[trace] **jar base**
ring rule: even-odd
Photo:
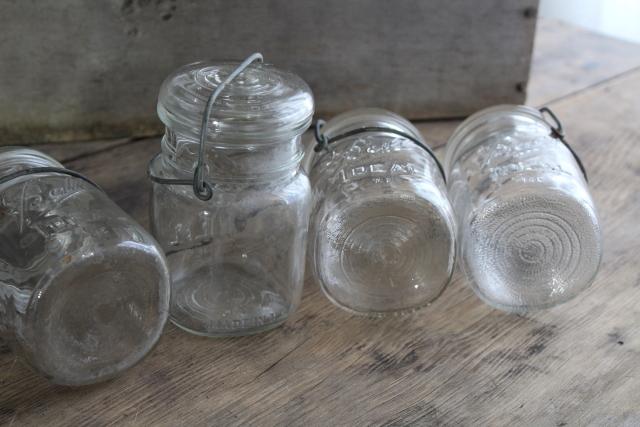
[[[353,313],[378,317],[387,314],[409,312],[429,304],[439,296],[450,279],[453,270],[455,246],[454,229],[446,214],[436,204],[412,194],[397,192],[362,199],[338,207],[317,226],[315,232],[316,238],[313,250],[314,268],[325,295],[335,304]]]
[[[188,333],[199,336],[210,338],[224,338],[248,336],[254,335],[270,331],[279,327],[285,323],[287,319],[282,320],[278,322],[264,325],[260,327],[236,331],[224,332],[226,331],[204,331],[192,329],[178,322],[176,319],[170,318],[170,322],[180,329]]]
[[[25,355],[35,369],[56,384],[74,386],[90,384],[108,380],[139,362],[156,343],[163,329],[168,313],[168,287],[157,267],[157,260],[152,252],[123,246],[91,256],[76,254],[80,261],[73,261],[69,254],[69,265],[50,277],[45,277],[29,307],[29,319],[33,319],[26,335],[31,341],[24,343]]]
[[[284,288],[258,266],[251,266],[245,263],[227,262],[214,265],[202,267],[194,271],[174,282],[170,318],[171,322],[180,328],[192,334],[213,337],[223,337],[249,335],[273,329],[286,321],[292,310],[292,303],[279,290]]]
[[[462,257],[465,273],[472,278],[471,287],[481,299],[490,305],[501,310],[514,313],[523,313],[552,307],[570,300],[592,283],[599,266],[601,255],[600,235],[596,216],[594,211],[571,194],[533,185],[512,194],[505,194],[485,206],[475,214],[466,233],[468,237],[462,248]]]

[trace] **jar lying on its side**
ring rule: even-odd
[[[520,312],[553,306],[572,298],[592,282],[599,267],[602,251],[601,232],[594,204],[587,188],[585,177],[580,163],[565,143],[559,129],[551,127],[540,111],[529,107],[502,105],[483,110],[471,116],[460,125],[449,140],[445,161],[450,195],[458,218],[460,250],[459,258],[475,292],[490,305],[507,311]]]
[[[342,114],[327,122],[321,129],[326,146],[318,152],[308,150],[306,158],[314,193],[314,205],[311,222],[310,256],[314,274],[328,298],[340,307],[359,314],[376,315],[411,311],[429,303],[439,296],[452,275],[455,253],[455,225],[453,212],[447,197],[443,174],[435,158],[424,142],[418,130],[410,122],[395,114],[381,109],[359,109]]]
[[[90,384],[111,378],[141,360],[158,340],[167,318],[169,299],[169,274],[165,258],[153,238],[111,201],[104,192],[78,175],[64,170],[58,162],[42,153],[27,148],[0,148],[0,286],[0,335],[40,373],[53,382],[66,385]]]
[[[225,86],[213,107],[203,149],[204,177],[212,193],[199,199],[190,185],[174,185],[154,181],[151,210],[153,231],[166,252],[172,274],[171,321],[191,333],[212,336],[244,335],[274,328],[285,321],[299,303],[303,284],[305,251],[310,203],[310,188],[307,176],[299,169],[303,153],[300,136],[309,126],[313,113],[313,99],[309,87],[297,76],[265,64],[254,64],[245,69]],[[162,153],[150,164],[150,176],[191,181],[198,163],[202,118],[209,98],[222,82],[239,69],[237,63],[196,63],[180,69],[166,79],[160,91],[158,112],[167,129],[162,142]]]

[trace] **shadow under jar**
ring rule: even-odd
[[[53,382],[65,385],[80,385],[98,382],[113,377],[142,359],[157,341],[167,319],[169,300],[169,274],[165,258],[153,238],[120,209],[98,188],[81,178],[51,171],[19,176],[15,174],[36,168],[63,168],[53,158],[34,150],[23,148],[0,148],[0,177],[16,176],[0,185],[0,333],[17,353],[23,356],[35,370]]]
[[[213,107],[204,146],[204,177],[213,190],[210,200],[200,200],[191,187],[154,183],[151,210],[153,231],[166,252],[172,275],[171,321],[191,333],[210,336],[244,335],[264,331],[282,324],[297,306],[302,292],[310,197],[309,180],[300,167],[303,151],[299,137],[309,126],[313,113],[313,99],[309,87],[297,76],[266,64],[253,64],[224,87]],[[192,179],[197,164],[202,117],[208,100],[214,90],[238,67],[237,63],[195,63],[180,69],[166,79],[160,91],[158,113],[166,128],[161,152],[150,164],[150,175],[166,178]]]
[[[329,142],[326,148],[316,153],[310,148],[307,155],[307,164],[314,193],[314,206],[311,218],[310,260],[313,266],[313,273],[328,298],[337,305],[354,313],[375,316],[412,311],[428,304],[440,295],[452,275],[455,257],[455,223],[441,170],[431,153],[408,138],[424,143],[418,130],[407,120],[389,111],[378,109],[359,109],[336,116],[322,127],[322,132]],[[404,133],[406,137],[392,131]]]
[[[455,131],[448,143],[445,162],[450,196],[458,217],[461,264],[475,292],[490,305],[506,311],[521,312],[550,307],[568,300],[590,285],[599,267],[602,253],[601,231],[594,204],[588,190],[585,177],[575,157],[538,110],[524,106],[501,105],[483,110],[469,117]]]

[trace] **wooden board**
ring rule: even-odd
[[[230,2],[225,0],[119,0],[92,2],[77,0],[61,0],[35,4],[30,1],[2,1],[0,19],[0,100],[0,144],[79,140],[156,134],[163,129],[155,110],[159,87],[166,76],[182,65],[205,59],[220,61],[241,60],[256,50],[264,53],[266,61],[299,74],[313,89],[319,114],[326,117],[356,107],[382,106],[414,119],[464,116],[477,109],[499,102],[522,102],[528,76],[538,0],[429,0],[406,0],[390,3],[386,0],[239,0]]]
[[[541,19],[538,24],[535,41],[530,80],[528,86],[527,104],[537,106],[555,100],[635,69],[640,68],[640,45],[605,36],[572,26],[557,20]]]
[[[119,378],[104,384],[74,390],[53,386],[32,373],[0,344],[0,424],[15,425],[288,425],[518,425],[552,426],[640,424],[640,269],[637,262],[640,251],[640,123],[640,69],[563,97],[550,105],[563,120],[569,139],[589,170],[590,186],[598,207],[604,231],[605,250],[602,268],[593,286],[576,299],[564,305],[532,315],[516,316],[493,310],[478,300],[458,272],[440,299],[414,316],[371,320],[350,315],[331,305],[308,276],[301,307],[285,326],[268,333],[250,337],[214,340],[188,335],[169,325],[158,346],[143,362]],[[74,145],[59,156],[70,158],[68,166],[92,176],[122,207],[146,225],[148,183],[144,175],[147,159],[160,148],[157,139],[119,144],[74,158]],[[430,123],[428,127],[444,135],[449,124]]]
[[[594,33],[559,21],[540,18],[538,22],[534,45],[531,73],[527,89],[526,104],[538,107],[578,92],[594,85],[601,84],[609,79],[640,69],[640,45]],[[416,125],[422,132],[424,137],[434,146],[443,145],[461,120],[452,118],[451,120],[431,120],[417,121]]]

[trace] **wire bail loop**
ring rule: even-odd
[[[324,120],[318,119],[314,127],[314,135],[316,142],[317,140],[317,145],[313,148],[316,153],[324,150],[328,150],[328,140],[326,136],[321,131],[322,127],[327,123]]]
[[[565,139],[565,135],[562,123],[553,111],[548,107],[541,107],[539,111],[543,119],[549,126],[551,130],[551,136],[556,139],[560,141],[570,152],[574,158],[584,177],[586,182],[588,183],[588,179],[587,175],[586,170],[579,156],[573,149]],[[546,116],[549,116],[553,123],[550,123],[546,118]]]

